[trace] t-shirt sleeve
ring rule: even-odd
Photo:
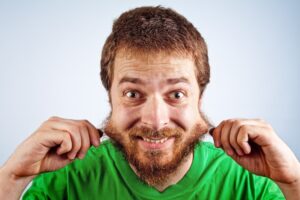
[[[52,172],[44,173],[39,175],[35,178],[34,179],[31,186],[24,194],[22,198],[23,199],[28,200],[32,200],[39,199],[37,200],[52,199],[66,199],[67,197],[67,177],[66,168],[62,168],[62,169]]]

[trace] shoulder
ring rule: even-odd
[[[219,165],[220,164],[225,161],[228,165],[228,161],[230,163],[235,162],[220,148],[216,148],[212,143],[208,142],[198,142],[195,148],[195,154],[196,152],[201,160],[205,160],[207,162],[212,162],[216,164],[217,160]]]
[[[112,158],[115,157],[118,152],[117,148],[114,146],[110,140],[106,140],[98,147],[91,147],[84,158],[83,160],[78,159],[64,167],[58,170],[41,174],[36,177],[33,181],[31,186],[24,195],[24,198],[35,199],[42,199],[46,198],[55,199],[66,199],[68,195],[68,190],[76,191],[80,191],[84,188],[92,188],[96,185],[94,184],[99,182],[99,177],[102,177],[104,173],[111,173],[111,167],[108,167],[114,162]],[[86,187],[83,187],[82,183],[84,183]]]
[[[83,159],[75,159],[73,162],[58,170],[51,172],[44,173],[40,175],[35,178],[36,180],[40,180],[42,179],[43,181],[57,179],[55,180],[60,179],[66,180],[66,176],[69,176],[71,172],[72,173],[79,174],[77,173],[84,174],[85,174],[92,170],[99,171],[99,169],[103,168],[107,162],[112,162],[113,158],[118,151],[116,147],[114,146],[110,140],[105,140],[107,141],[102,142],[99,147],[95,147],[93,146],[89,149],[87,153]]]
[[[67,171],[78,170],[82,169],[86,170],[89,169],[91,170],[98,169],[97,171],[117,159],[120,155],[120,150],[113,144],[111,140],[105,140],[97,147],[92,146],[88,151],[84,158],[82,159],[77,159],[72,163],[67,166]]]
[[[234,177],[240,177],[241,175],[245,176],[249,176],[251,174],[248,171],[239,165],[229,156],[220,148],[216,148],[212,143],[208,142],[199,142],[196,146],[195,150],[195,154],[201,162],[202,168],[207,169],[220,176],[229,177],[227,176]]]
[[[208,142],[201,142],[196,145],[195,151],[196,150],[198,155],[198,159],[201,160],[204,169],[203,173],[203,177],[206,177],[209,183],[210,187],[217,187],[221,188],[226,185],[226,187],[231,188],[230,195],[240,195],[242,196],[246,194],[249,197],[253,197],[253,199],[257,199],[272,198],[282,199],[283,195],[277,185],[271,180],[265,177],[259,176],[252,173],[245,169],[239,165],[229,156],[221,149],[215,147],[212,143]]]

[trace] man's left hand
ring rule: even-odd
[[[296,183],[299,187],[300,181],[300,164],[295,155],[285,143],[280,139],[271,126],[261,119],[230,119],[222,122],[214,129],[212,134],[216,148],[217,147],[223,148],[225,152],[244,168],[255,174],[268,177],[279,184],[286,185],[292,185]]]

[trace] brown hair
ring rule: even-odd
[[[203,38],[194,26],[184,17],[171,9],[158,6],[159,7],[139,7],[125,12],[114,22],[111,34],[108,37],[105,43],[102,51],[101,66],[101,77],[102,83],[107,91],[109,91],[111,87],[113,75],[113,65],[118,51],[125,48],[135,52],[150,53],[160,52],[175,53],[186,55],[190,55],[194,60],[196,68],[196,76],[200,89],[201,97],[206,86],[209,82],[210,74],[210,70],[207,52],[207,47]]]

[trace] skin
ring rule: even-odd
[[[118,132],[124,132],[131,127],[147,127],[155,130],[159,130],[163,128],[174,128],[179,127],[186,131],[185,132],[182,143],[189,137],[189,133],[196,123],[202,124],[203,127],[207,127],[205,133],[208,129],[207,125],[201,117],[198,108],[200,103],[199,98],[200,93],[195,74],[195,69],[193,60],[188,57],[181,58],[177,56],[171,56],[163,54],[138,56],[131,55],[127,53],[126,55],[121,52],[117,55],[115,63],[113,83],[111,89],[111,95],[112,113],[111,120],[117,124]],[[162,191],[172,184],[177,183],[186,173],[190,167],[194,156],[190,155],[172,175],[172,179],[162,185],[154,185],[158,190]],[[163,143],[162,148],[156,148],[164,153],[160,158],[160,163],[168,162],[173,157],[174,141],[173,137]],[[141,139],[136,147],[137,157],[151,164],[152,161],[146,158],[145,152],[153,150],[147,147]],[[124,134],[122,141],[129,141],[128,135]],[[139,175],[135,168],[131,166],[138,176]]]
[[[125,130],[133,122],[137,125],[145,125],[157,129],[164,127],[174,127],[179,126],[189,131],[195,123],[203,121],[199,113],[201,102],[199,98],[199,91],[195,77],[194,66],[190,58],[181,58],[177,56],[168,56],[159,54],[155,57],[150,56],[142,58],[129,56],[121,56],[117,57],[111,91],[112,109],[112,119],[118,123],[118,130]],[[0,168],[0,199],[19,199],[22,192],[35,176],[43,172],[56,170],[71,162],[76,158],[83,158],[90,145],[99,146],[99,134],[95,127],[86,120],[75,120],[53,117],[46,121],[28,138],[19,146],[5,164]],[[232,119],[221,122],[212,132],[214,140],[216,146],[221,148],[242,166],[251,172],[271,178],[278,184],[287,199],[300,199],[300,165],[295,156],[285,143],[278,137],[270,125],[262,120],[250,119]],[[145,98],[138,103],[134,103],[126,97],[132,97],[132,93],[121,95],[126,83],[144,92]],[[187,158],[186,165],[180,167],[180,175],[174,175],[174,179],[162,188],[156,188],[159,190],[178,182],[190,167],[192,156]],[[121,85],[117,83],[125,76],[143,77],[144,86],[126,82]],[[181,87],[189,90],[189,96],[180,96],[180,102],[171,100],[174,95],[173,91]],[[182,75],[188,80],[189,84],[184,83],[168,84],[164,81],[166,77],[174,78]],[[166,148],[165,160],[171,156]],[[142,146],[138,148],[141,153]]]

